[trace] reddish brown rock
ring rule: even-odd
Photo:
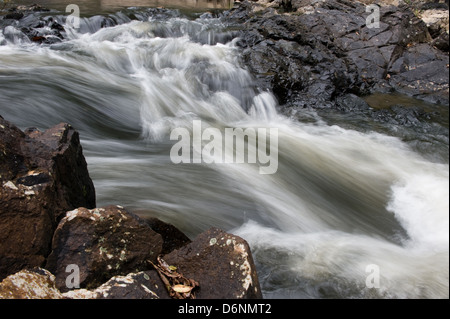
[[[152,230],[142,219],[119,206],[110,206],[103,208],[98,208],[91,210],[81,208],[68,212],[56,229],[52,244],[52,252],[49,257],[45,268],[51,271],[56,277],[56,286],[63,292],[72,287],[66,287],[66,280],[70,273],[65,271],[69,265],[76,265],[79,269],[79,283],[81,288],[93,289],[104,283],[112,277],[148,269],[148,261],[155,261],[162,248],[162,239],[160,235]]]
[[[43,265],[50,251],[52,235],[59,219],[62,214],[77,207],[95,207],[95,191],[92,181],[89,176],[78,133],[68,124],[60,124],[43,132],[33,129],[23,132],[0,116],[0,280],[11,274],[18,272],[25,267],[29,268]]]
[[[199,299],[247,299],[262,298],[262,295],[257,275],[256,270],[248,243],[243,239],[215,228],[212,228],[197,237],[189,244],[162,257],[168,264],[177,268],[177,272],[181,273],[184,277],[192,279],[199,283],[199,287],[196,291],[196,297]]]

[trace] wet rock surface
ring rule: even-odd
[[[243,25],[238,43],[243,53],[243,62],[259,82],[260,88],[272,90],[281,104],[286,107],[325,109],[336,108],[338,96],[351,93],[360,96],[378,92],[398,92],[430,102],[448,105],[448,69],[449,59],[448,54],[433,45],[433,39],[425,22],[406,6],[395,6],[389,5],[379,7],[380,22],[378,27],[369,27],[367,20],[368,14],[364,4],[358,2],[341,0],[321,1],[287,1],[263,5],[244,1],[225,14],[225,19],[232,23]]]

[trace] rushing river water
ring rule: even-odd
[[[414,145],[421,143],[422,137],[417,133],[409,144],[397,137],[363,128],[351,129],[344,116],[332,123],[311,110],[304,121],[288,118],[277,111],[277,103],[270,92],[260,92],[241,62],[236,40],[219,19],[207,14],[184,17],[175,12],[156,15],[147,10],[135,8],[133,15],[141,20],[132,21],[123,12],[112,15],[117,25],[101,28],[103,19],[93,15],[83,18],[79,30],[66,26],[68,40],[51,45],[33,44],[12,26],[0,33],[0,115],[22,128],[33,126],[44,129],[61,122],[71,123],[81,134],[83,148],[97,192],[97,205],[121,204],[140,215],[153,215],[173,224],[192,237],[213,226],[240,235],[250,243],[265,298],[449,298],[449,188],[448,135],[428,139],[423,143],[435,145],[436,154],[420,153]],[[176,141],[170,140],[171,130],[184,127],[192,133],[194,120],[200,120],[204,127],[227,128],[278,128],[278,171],[274,174],[260,174],[258,164],[173,164],[169,152]]]

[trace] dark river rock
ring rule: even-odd
[[[366,24],[366,6],[359,2],[333,0],[324,2],[310,1],[301,1],[301,6],[296,2],[287,1],[279,5],[276,11],[273,7],[266,7],[250,2],[243,2],[226,14],[226,20],[242,25],[239,44],[242,48],[244,62],[259,81],[261,87],[273,90],[281,105],[299,108],[327,108],[344,107],[343,103],[337,103],[339,96],[352,93],[360,96],[378,92],[398,92],[430,102],[448,105],[449,81],[448,68],[449,60],[448,53],[435,48],[432,44],[433,40],[425,23],[406,7],[382,6],[380,10],[380,23],[378,28],[370,28]]]

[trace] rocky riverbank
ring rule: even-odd
[[[250,248],[244,239],[214,228],[202,233],[192,241],[175,227],[156,218],[143,219],[119,206],[96,208],[94,187],[89,175],[77,131],[68,124],[61,124],[42,132],[34,128],[22,131],[12,124],[0,117],[0,281],[0,298],[80,298],[99,299],[128,298],[149,299],[170,298],[262,298],[257,275]]]
[[[350,95],[362,96],[375,93],[399,93],[434,103],[448,105],[449,82],[448,29],[448,6],[444,3],[433,6],[429,3],[415,9],[401,1],[397,1],[398,6],[391,5],[395,1],[365,1],[367,4],[355,1],[339,0],[320,1],[312,0],[301,0],[267,1],[255,2],[243,1],[225,15],[227,20],[243,27],[239,34],[239,46],[243,49],[244,62],[259,81],[260,87],[272,90],[285,110],[304,108],[353,109],[355,104],[346,105],[345,100]],[[379,3],[379,26],[370,28],[366,20],[371,12],[366,11],[368,3]],[[424,22],[422,15],[428,23]]]

